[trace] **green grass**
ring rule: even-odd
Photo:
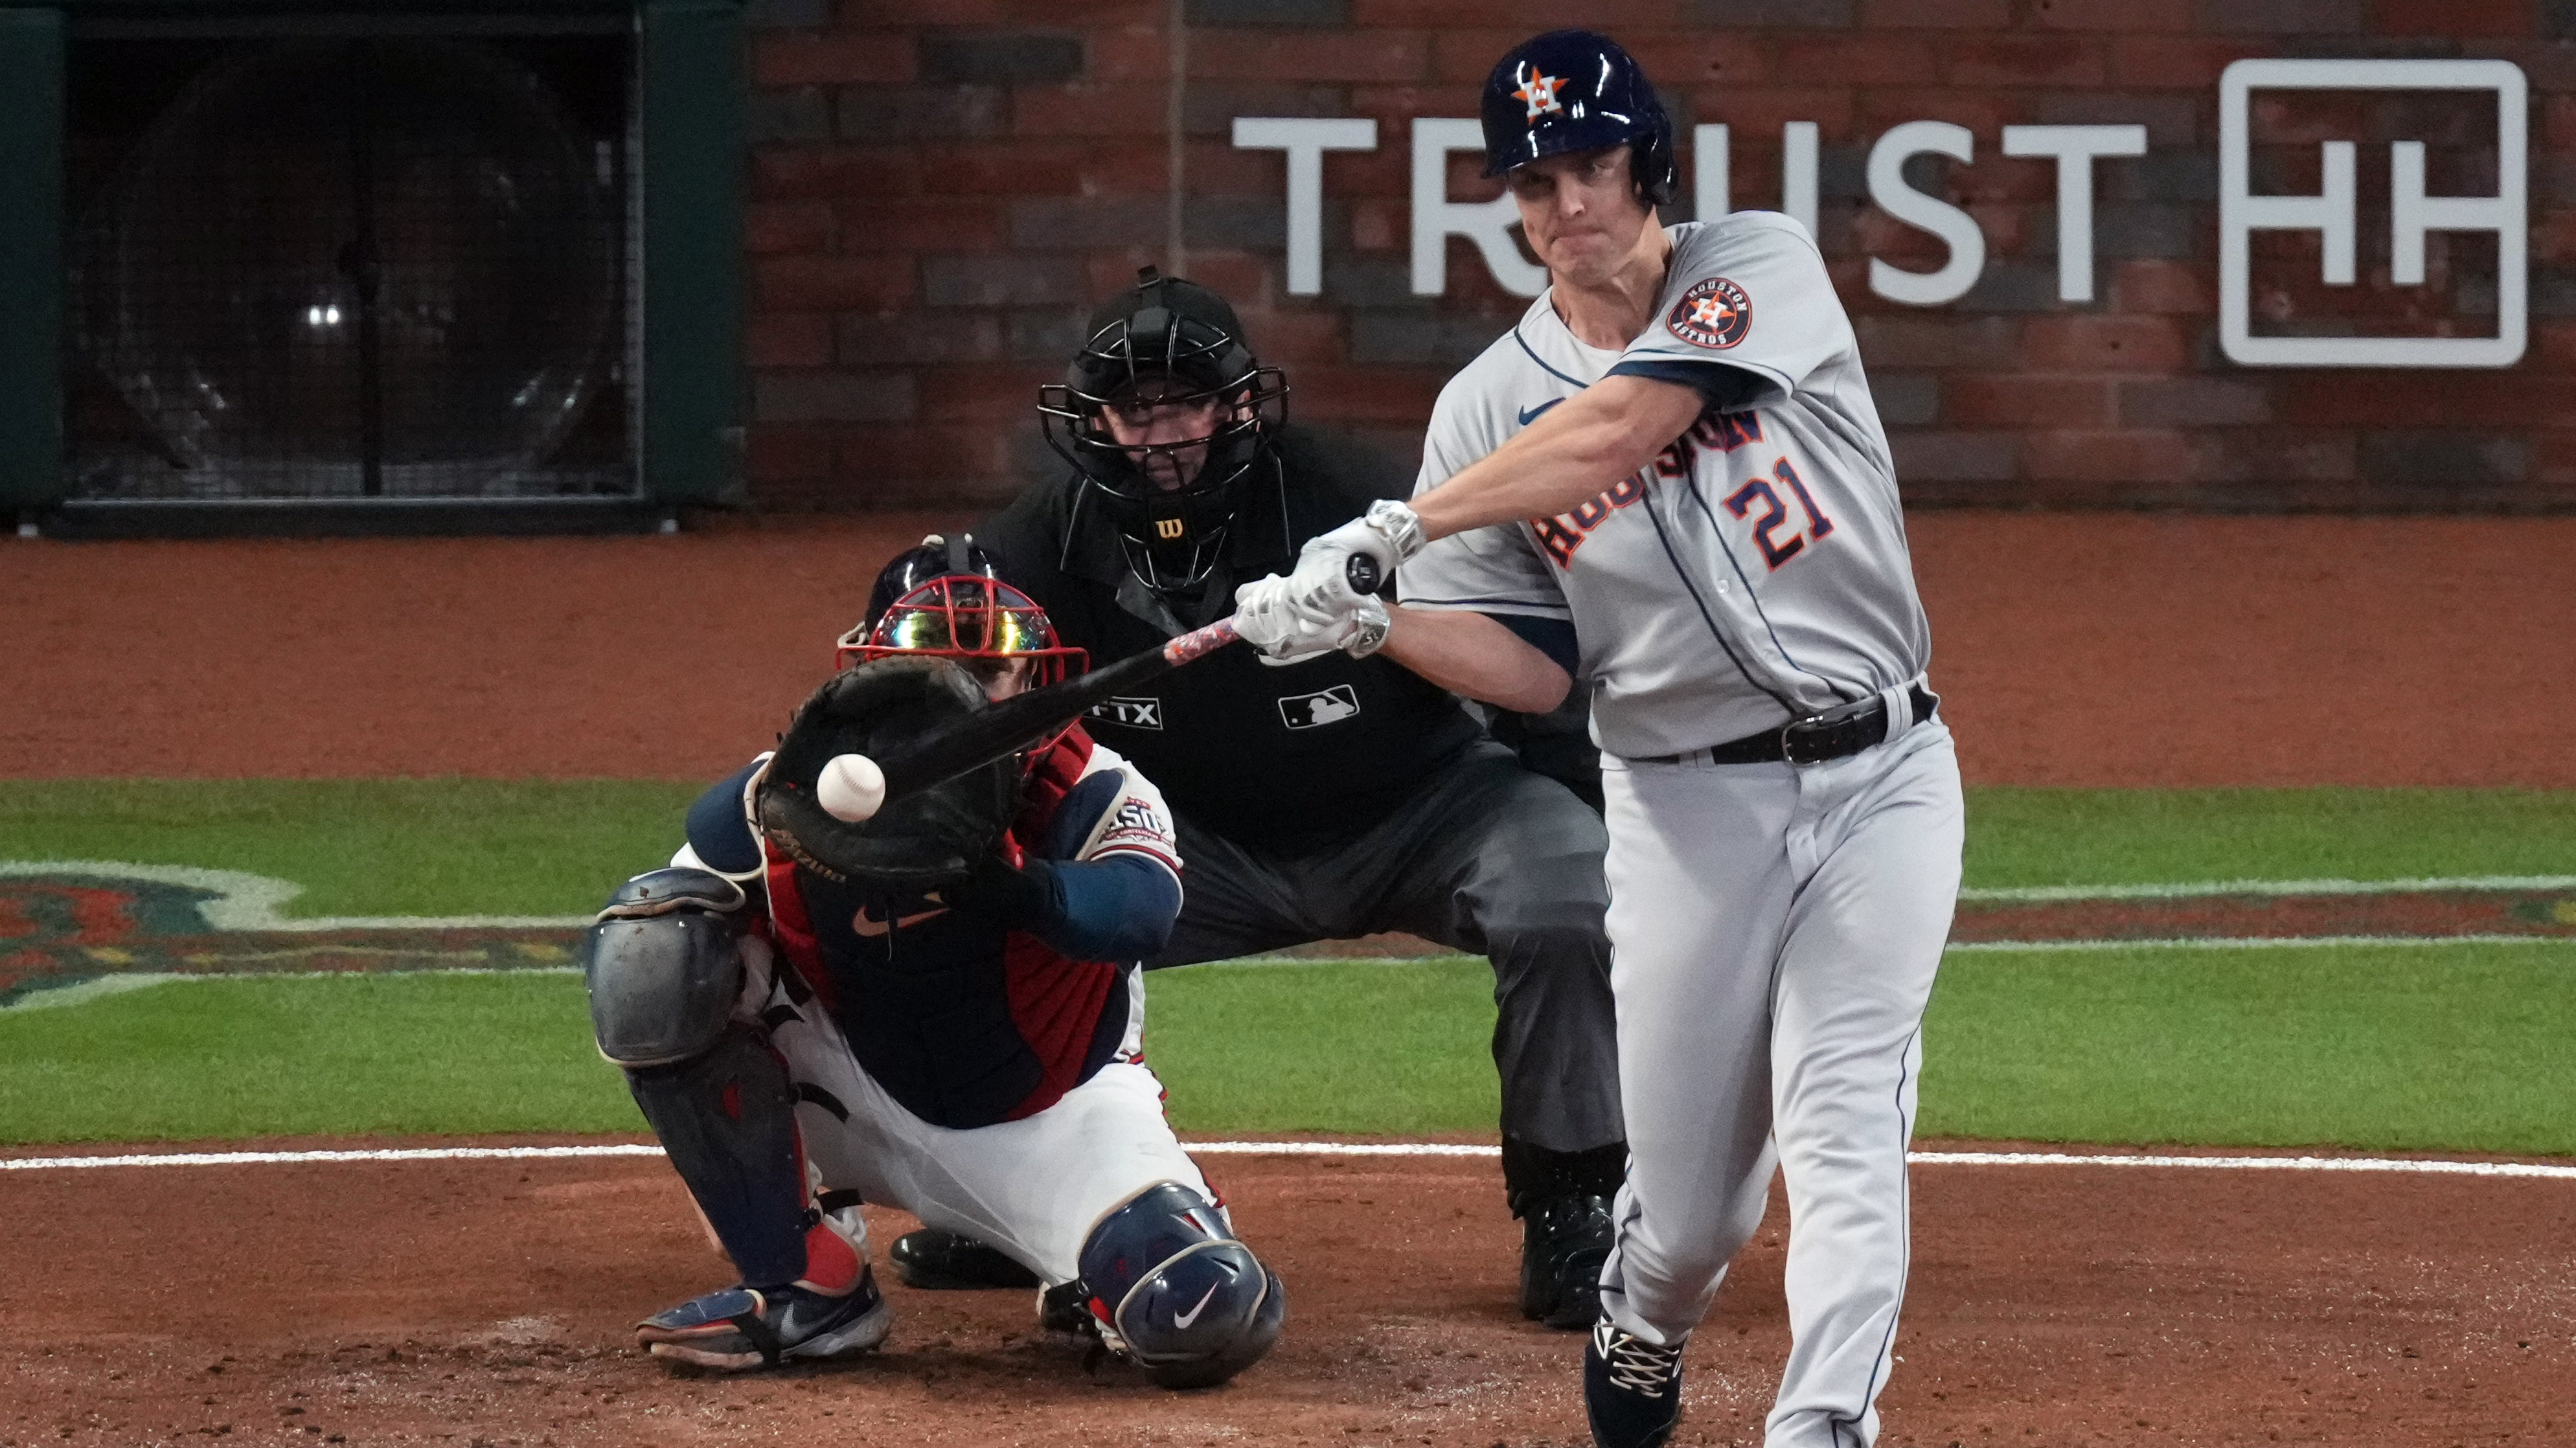
[[[656,781],[515,782],[447,778],[414,780],[0,781],[0,859],[83,859],[230,869],[301,882],[307,889],[285,908],[289,915],[559,915],[592,911],[624,877],[667,859],[680,840],[680,820],[700,786]]]
[[[569,914],[593,910],[620,878],[668,858],[697,785],[665,782],[427,779],[367,781],[0,781],[0,858],[118,860],[241,870],[305,883],[290,915]],[[1978,886],[2284,878],[2576,873],[2576,792],[2489,790],[2267,790],[2133,791],[1988,788],[1970,792],[1967,883]]]
[[[1920,1129],[1927,1135],[2072,1142],[2370,1148],[2576,1155],[2576,943],[2336,949],[2075,951],[1951,956],[1928,1018]],[[421,975],[190,981],[53,1009],[0,1012],[0,1141],[21,1142],[184,1140],[299,1134],[641,1131],[614,1073],[591,1053],[579,981],[568,975]],[[1394,1135],[1491,1130],[1497,1095],[1485,1046],[1492,1019],[1489,975],[1478,961],[1445,960],[1201,966],[1152,976],[1148,1058],[1171,1089],[1171,1118],[1186,1133],[1233,1136],[1312,1130]]]
[[[1922,1126],[1927,1134],[2065,1141],[2293,1145],[2576,1153],[2576,944],[2522,946],[1955,954],[1928,1019]],[[590,1052],[579,983],[568,976],[336,977],[191,982],[47,1010],[0,1012],[0,1141],[37,1142],[223,1138],[280,1134],[640,1130],[615,1074]],[[113,859],[234,869],[305,882],[291,911],[311,915],[571,914],[591,909],[619,877],[667,857],[694,785],[647,782],[445,781],[0,781],[0,857]],[[1171,1086],[1174,1122],[1192,1133],[1487,1131],[1493,1124],[1490,979],[1479,962],[1450,961],[1195,968],[1153,976],[1149,1058]],[[1988,789],[1971,792],[1967,879],[1972,886],[2576,873],[2576,792],[2383,790],[2099,791]]]
[[[0,1142],[211,1140],[266,1135],[383,1133],[630,1132],[645,1129],[615,1072],[592,1051],[581,982],[570,974],[424,974],[185,980],[60,1007],[0,1012]],[[1498,1096],[1483,1044],[1491,1028],[1491,974],[1480,960],[1309,962],[1181,969],[1152,976],[1148,1058],[1172,1089],[1171,1119],[1185,1132],[1227,1133],[1315,1130],[1378,1134],[1491,1130]]]
[[[177,1140],[348,1133],[612,1132],[644,1129],[617,1073],[592,1048],[581,982],[571,974],[326,974],[297,979],[207,979],[178,982],[57,1008],[0,1012],[0,1138],[21,1142]]]
[[[2576,791],[2388,789],[2091,790],[1986,788],[1969,791],[1966,884],[1977,887],[2260,879],[2340,878],[2372,880],[2500,874],[2576,875]]]
[[[1494,1022],[1492,971],[1481,958],[1451,958],[1419,961],[1321,961],[1202,966],[1155,972],[1148,977],[1147,1060],[1171,1088],[1169,1115],[1178,1129],[1201,1133],[1309,1131],[1403,1135],[1494,1129],[1499,1096],[1489,1045]]]
[[[2576,1154],[2576,943],[2136,950],[1950,955],[1927,1017],[1920,1131],[1926,1134],[2049,1141],[2466,1150],[2521,1154]]]

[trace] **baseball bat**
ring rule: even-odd
[[[876,760],[885,780],[885,800],[891,801],[926,789],[1033,744],[1124,689],[1140,684],[1237,641],[1234,621],[1230,617],[1170,640],[1158,649],[1142,652],[1067,680],[989,704],[958,725]]]

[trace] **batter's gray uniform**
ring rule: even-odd
[[[1786,1288],[1795,1342],[1768,1428],[1769,1448],[1844,1448],[1873,1441],[1908,1262],[1906,1153],[1915,1109],[1920,1023],[1945,940],[1960,876],[1963,810],[1952,742],[1923,687],[1930,637],[1915,591],[1890,459],[1848,322],[1813,243],[1795,222],[1769,212],[1671,228],[1674,250],[1651,323],[1623,352],[1579,343],[1542,293],[1517,326],[1447,384],[1434,411],[1418,493],[1487,455],[1556,402],[1614,371],[1688,383],[1722,399],[1648,468],[1569,514],[1437,540],[1398,573],[1405,604],[1572,620],[1604,765],[1618,1054],[1632,1164],[1614,1210],[1618,1242],[1602,1276],[1603,1312],[1617,1327],[1658,1345],[1677,1344],[1702,1319],[1731,1257],[1759,1225],[1775,1163],[1784,1171],[1793,1215]],[[1714,763],[1710,749],[1826,711],[1873,708],[1885,711],[1885,742],[1821,763]]]

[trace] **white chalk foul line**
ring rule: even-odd
[[[2148,1167],[2173,1169],[2355,1172],[2576,1180],[2576,1165],[2357,1157],[2273,1156],[2224,1156],[1926,1151],[1909,1153],[1908,1163],[1920,1166]],[[327,1151],[161,1153],[0,1159],[0,1171],[165,1166],[198,1166],[662,1156],[662,1149],[652,1144],[609,1144],[483,1148],[469,1147]],[[1192,1154],[1378,1157],[1499,1157],[1500,1147],[1473,1144],[1262,1141],[1182,1142]]]

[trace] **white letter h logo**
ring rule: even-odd
[[[2220,311],[2222,348],[2232,362],[2257,366],[2506,367],[2521,358],[2527,336],[2527,103],[2525,74],[2507,60],[2238,60],[2221,77]],[[2391,282],[2416,287],[2426,280],[2424,237],[2428,231],[2493,231],[2498,235],[2497,335],[2490,337],[2257,337],[2250,332],[2250,233],[2257,230],[2315,230],[2322,234],[2322,280],[2329,286],[2350,286],[2356,281],[2356,145],[2348,140],[2322,143],[2322,192],[2315,195],[2258,195],[2249,193],[2249,92],[2257,89],[2356,90],[2485,90],[2496,97],[2498,194],[2494,196],[2426,196],[2424,143],[2402,140],[2391,144]]]

